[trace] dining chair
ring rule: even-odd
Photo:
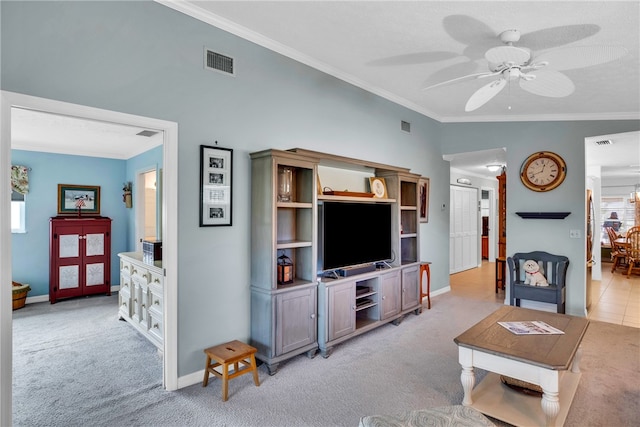
[[[630,278],[632,272],[636,271],[640,273],[640,228],[634,226],[634,229],[630,230],[627,235],[627,260],[628,264],[627,277]]]
[[[605,227],[609,237],[611,248],[611,257],[613,264],[611,270],[612,274],[619,267],[626,267],[627,255],[626,249],[615,242],[619,237],[616,232],[612,227]]]
[[[640,225],[636,225],[638,226],[634,226],[630,228],[629,229],[626,234],[627,235],[633,231],[639,229],[640,229]]]

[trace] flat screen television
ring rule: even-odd
[[[391,204],[374,203],[329,202],[324,201],[319,207],[319,233],[318,268],[320,272],[358,265],[390,260],[392,256],[391,239],[392,231]]]

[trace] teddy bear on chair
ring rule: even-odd
[[[526,260],[523,265],[523,268],[525,272],[525,279],[524,284],[527,284],[531,286],[549,286],[548,282],[541,271],[538,263],[534,260]]]

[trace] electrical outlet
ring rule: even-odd
[[[574,230],[570,230],[570,238],[579,238],[581,237],[581,233],[580,230],[578,230],[572,229]]]

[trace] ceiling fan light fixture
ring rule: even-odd
[[[531,58],[531,54],[528,49],[514,46],[500,46],[489,49],[485,54],[485,58],[489,63],[500,64],[510,64],[520,66],[527,64]]]
[[[498,164],[490,164],[485,167],[491,172],[496,172],[502,169],[502,165]]]

